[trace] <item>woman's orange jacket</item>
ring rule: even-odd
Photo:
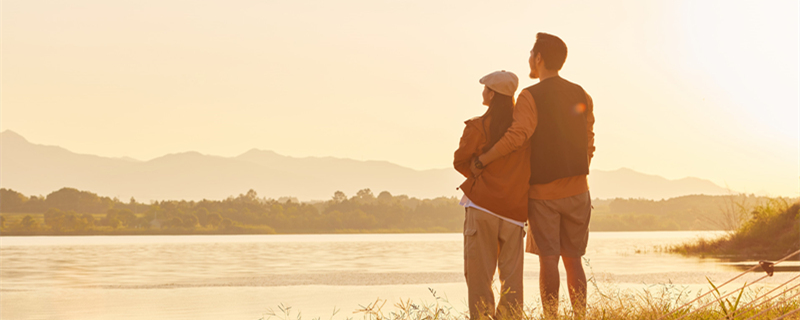
[[[466,126],[462,135],[459,146],[454,155],[454,168],[468,179],[459,187],[473,203],[494,213],[524,223],[527,219],[527,214],[530,168],[530,145],[526,144],[522,148],[488,164],[478,177],[473,177],[470,168],[474,158],[483,153],[482,149],[488,141],[490,119],[485,116],[471,119],[465,122]]]

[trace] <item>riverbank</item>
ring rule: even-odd
[[[735,259],[751,259],[778,260],[795,251],[800,250],[800,203],[791,204],[780,199],[776,199],[755,207],[750,213],[750,218],[734,231],[720,238],[710,240],[704,239],[671,247],[671,252],[694,256],[708,256]],[[791,260],[799,260],[796,256]]]

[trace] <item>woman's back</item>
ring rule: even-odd
[[[473,203],[494,213],[518,221],[523,222],[527,220],[527,207],[530,171],[530,148],[526,146],[495,161],[488,165],[478,177],[472,177],[470,166],[474,158],[481,154],[489,142],[492,122],[488,115],[471,119],[465,122],[466,126],[458,149],[454,155],[454,167],[468,179],[459,187]]]

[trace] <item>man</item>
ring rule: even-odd
[[[528,214],[529,226],[533,241],[529,241],[528,251],[539,255],[540,265],[540,291],[546,318],[557,317],[559,284],[558,262],[562,257],[566,268],[570,299],[576,315],[582,318],[586,307],[586,278],[581,261],[586,249],[591,206],[587,179],[589,164],[595,150],[593,128],[594,120],[592,99],[580,86],[561,78],[559,74],[567,55],[567,47],[561,39],[550,34],[538,33],[529,61],[531,78],[541,80],[538,84],[526,88],[519,94],[513,115],[513,123],[502,138],[490,150],[476,158],[472,166],[472,172],[478,176],[485,165],[529,143],[531,148],[531,168]]]

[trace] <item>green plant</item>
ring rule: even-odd
[[[712,287],[714,291],[713,295],[717,298],[717,302],[719,303],[721,311],[725,318],[726,319],[733,319],[733,317],[736,313],[738,307],[742,296],[744,292],[744,285],[736,299],[732,302],[727,298],[721,299],[722,295],[719,290],[710,279],[706,277],[706,279]]]

